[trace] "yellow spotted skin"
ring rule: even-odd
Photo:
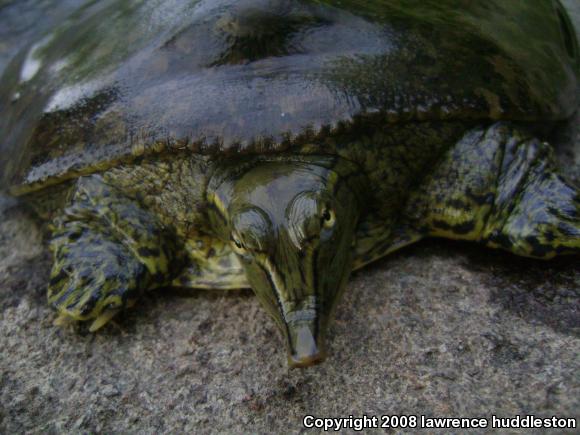
[[[454,148],[445,153],[439,164],[426,178],[423,183],[409,198],[404,215],[406,225],[422,235],[476,241],[483,243],[490,247],[508,250],[518,255],[543,259],[548,259],[558,255],[580,253],[580,195],[577,188],[565,180],[557,172],[550,145],[507,123],[499,123],[489,128],[477,128],[467,133]]]
[[[55,256],[47,299],[62,314],[57,323],[67,323],[67,319],[93,321],[92,331],[104,325],[120,311],[134,303],[147,290],[169,285],[193,288],[226,289],[252,286],[282,329],[299,307],[324,307],[324,329],[335,304],[350,270],[355,269],[427,236],[476,241],[493,248],[501,248],[523,256],[546,259],[559,255],[580,254],[580,196],[577,188],[558,175],[549,145],[536,139],[523,128],[507,122],[475,127],[450,123],[443,125],[424,123],[389,130],[389,134],[374,133],[370,138],[360,137],[349,142],[349,136],[335,136],[337,155],[309,154],[309,147],[298,148],[295,154],[255,156],[233,161],[186,155],[166,155],[127,164],[77,179],[69,189],[66,208],[53,222],[51,248]],[[330,272],[314,260],[316,246],[302,247],[300,240],[307,238],[309,227],[301,227],[312,206],[304,175],[320,174],[324,197],[350,206],[334,217],[345,236],[332,254],[335,258],[344,257],[344,267],[333,266],[338,282],[325,292],[316,288],[317,274]],[[279,218],[276,225],[289,233],[270,234],[259,243],[275,245],[277,254],[264,250],[251,255],[260,266],[248,267],[247,254],[238,252],[232,243],[237,217],[236,204],[247,196],[265,211],[281,200],[288,216]],[[258,234],[260,222],[250,215],[249,231]],[[269,282],[276,288],[277,300],[267,288],[261,289],[262,282]],[[371,141],[362,148],[360,141]]]
[[[168,278],[183,262],[179,257],[181,250],[177,248],[177,239],[156,222],[151,214],[141,209],[139,205],[122,194],[115,188],[106,184],[99,175],[81,178],[77,181],[70,205],[55,222],[50,246],[54,256],[54,263],[49,283],[48,301],[64,315],[79,320],[96,319],[92,329],[102,326],[117,312],[133,303],[145,290],[168,284]]]

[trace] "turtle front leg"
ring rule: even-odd
[[[509,124],[497,123],[488,128],[478,128],[467,133],[439,164],[436,170],[412,196],[406,212],[412,222],[430,236],[479,241],[491,247],[508,250],[518,255],[546,259],[565,254],[580,254],[580,191],[558,174],[550,146]]]
[[[63,324],[73,320],[93,320],[90,330],[95,331],[104,325],[118,312],[132,305],[144,291],[168,283],[181,266],[178,249],[174,240],[150,214],[135,202],[104,182],[99,175],[79,178],[70,204],[65,210],[63,215],[55,221],[50,245],[54,256],[54,261],[48,289],[48,301],[61,313],[56,324]]]

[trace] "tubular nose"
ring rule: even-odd
[[[289,338],[289,349],[288,362],[291,367],[296,368],[302,368],[307,367],[321,363],[326,359],[326,354],[323,341],[321,335],[316,333],[315,322],[294,322],[288,324]]]

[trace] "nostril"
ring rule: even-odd
[[[317,318],[317,313],[315,309],[300,309],[302,310],[297,310],[286,312],[284,315],[286,322],[290,324],[295,323],[311,321],[315,321]]]

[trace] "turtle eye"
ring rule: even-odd
[[[336,220],[334,211],[327,207],[323,211],[321,219],[322,221],[322,226],[327,229],[332,228],[335,224]]]
[[[242,254],[246,252],[246,250],[243,245],[239,238],[233,235],[232,236],[232,243],[234,251],[240,254]]]

